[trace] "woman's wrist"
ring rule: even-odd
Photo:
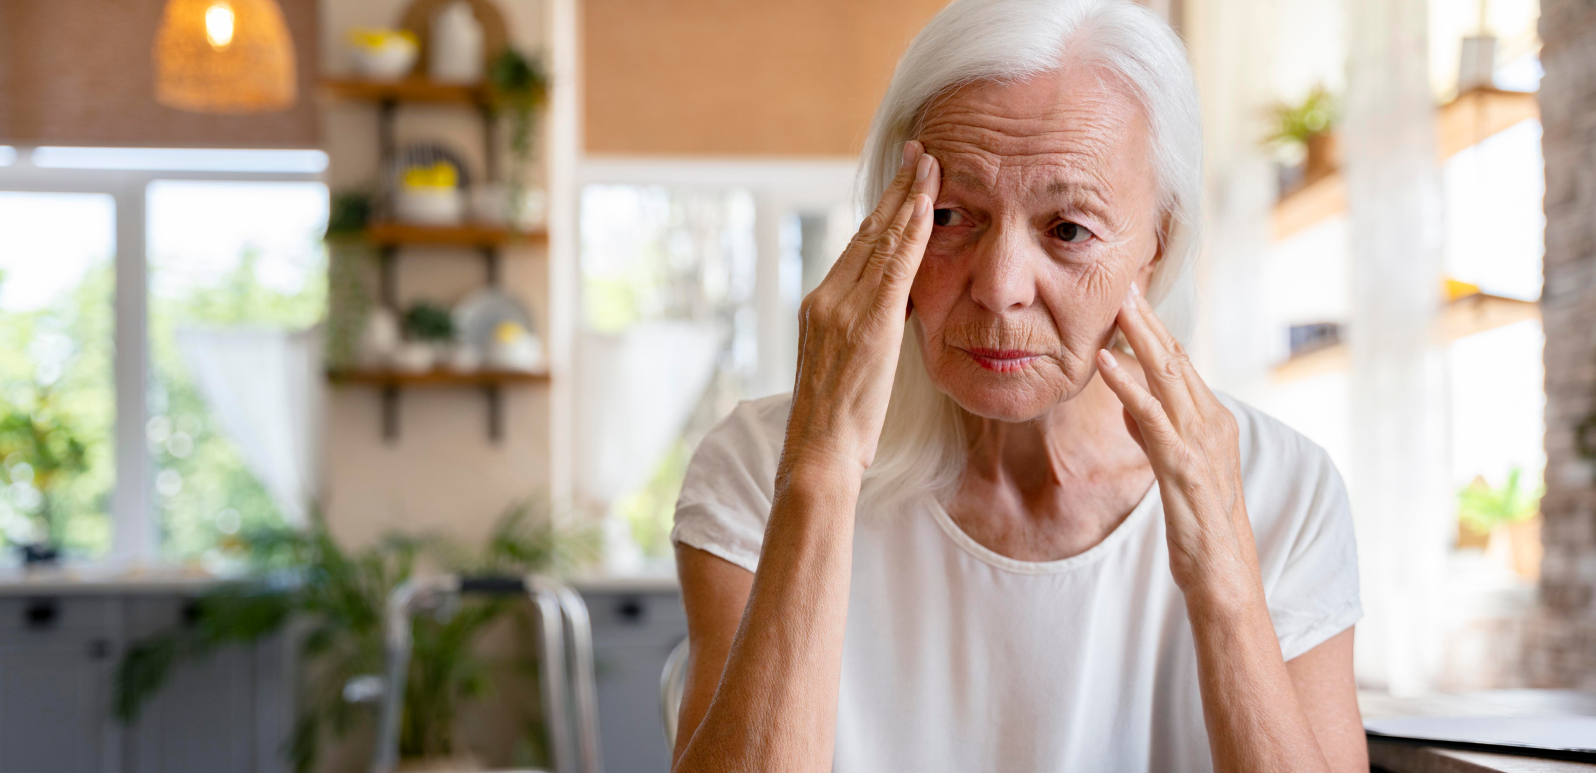
[[[1238,624],[1261,609],[1267,614],[1267,605],[1260,581],[1253,572],[1239,568],[1233,571],[1214,571],[1197,581],[1182,587],[1189,616],[1194,622],[1202,620],[1229,625]]]

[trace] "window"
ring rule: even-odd
[[[227,418],[216,415],[217,395],[208,395],[193,369],[226,367],[210,358],[208,349],[196,350],[194,333],[243,328],[305,329],[319,322],[326,307],[326,259],[320,241],[327,219],[328,193],[321,183],[154,180],[147,188],[150,379],[145,434],[154,471],[154,505],[163,553],[170,558],[216,560],[214,545],[244,527],[280,524],[279,507],[246,462],[228,428]]]
[[[115,472],[112,444],[114,413],[111,345],[115,204],[106,194],[0,192],[0,313],[0,482],[6,486],[0,501],[0,538],[10,545],[50,542],[77,556],[101,556],[110,546],[109,500]]]
[[[17,148],[0,166],[0,420],[0,544],[11,563],[20,544],[50,542],[70,561],[197,562],[214,569],[222,562],[218,547],[240,529],[283,522],[281,486],[273,485],[270,456],[238,417],[239,401],[221,397],[229,373],[218,373],[216,352],[253,335],[306,329],[322,319],[326,305],[326,258],[321,243],[328,207],[328,192],[316,177],[326,158],[318,151],[63,148]]]
[[[611,572],[660,571],[673,559],[668,534],[686,466],[698,443],[739,401],[789,391],[795,375],[798,302],[822,277],[857,225],[848,203],[854,170],[852,163],[589,161],[581,171],[580,218],[581,329],[576,346],[578,379],[577,476],[580,492],[607,517],[607,556]]]

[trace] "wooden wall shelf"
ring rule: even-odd
[[[420,102],[482,105],[487,103],[487,91],[484,87],[435,82],[422,78],[410,78],[394,81],[380,81],[351,78],[326,78],[321,81],[322,87],[329,93],[338,98],[355,101],[382,102]]]
[[[494,247],[516,243],[547,243],[547,231],[521,232],[496,227],[475,225],[445,226],[428,226],[389,222],[380,222],[368,226],[364,235],[367,241],[378,246],[437,245],[480,247]]]
[[[545,371],[480,371],[465,373],[441,369],[421,373],[384,370],[360,370],[330,371],[328,377],[331,382],[356,385],[391,386],[489,386],[547,383],[551,376]]]
[[[1465,337],[1522,321],[1540,318],[1539,306],[1537,302],[1480,293],[1475,293],[1446,302],[1439,308],[1431,326],[1431,336],[1436,346],[1444,346]],[[1344,342],[1321,348],[1289,359],[1273,368],[1272,379],[1275,383],[1286,383],[1351,368],[1350,349]]]
[[[1445,160],[1525,120],[1539,118],[1539,111],[1536,93],[1503,91],[1491,88],[1479,88],[1465,92],[1449,103],[1438,108],[1436,117],[1437,149],[1440,160]],[[1284,197],[1274,206],[1271,219],[1272,236],[1277,242],[1346,210],[1346,188],[1338,171],[1312,182]]]
[[[366,386],[380,388],[382,398],[382,427],[384,439],[391,443],[399,438],[399,401],[402,388],[467,387],[482,389],[487,402],[487,428],[490,439],[496,443],[504,437],[502,388],[516,386],[531,386],[550,382],[551,376],[545,371],[502,371],[488,370],[464,373],[441,369],[420,373],[386,370],[332,370],[326,375],[333,384]]]

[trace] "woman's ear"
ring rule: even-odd
[[[1150,288],[1153,273],[1164,258],[1164,251],[1173,222],[1172,214],[1166,211],[1161,213],[1159,227],[1155,237],[1154,251],[1151,259],[1138,270],[1136,280],[1140,288],[1145,292]]]

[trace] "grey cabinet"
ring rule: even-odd
[[[226,771],[265,773],[286,770],[281,753],[291,718],[289,651],[281,640],[223,650],[207,661],[179,666],[171,681],[134,724],[123,726],[111,716],[112,681],[120,656],[135,640],[181,620],[189,598],[177,593],[122,593],[101,595],[67,594],[0,597],[0,768],[10,773],[172,773]]]
[[[579,586],[592,618],[599,709],[602,756],[606,773],[666,773],[671,766],[660,712],[660,675],[671,650],[686,636],[686,622],[678,590],[671,584],[645,585]]]

